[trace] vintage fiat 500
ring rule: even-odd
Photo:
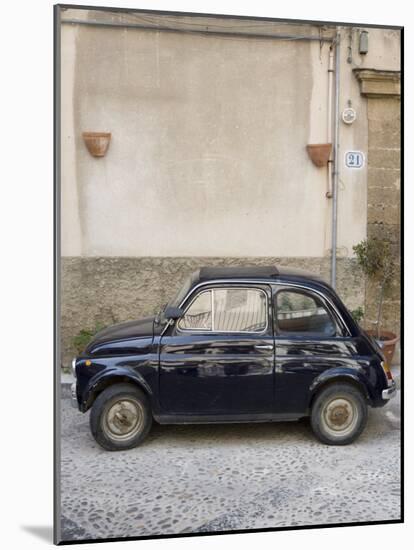
[[[318,276],[296,270],[272,267],[210,267],[199,269],[187,279],[175,297],[155,316],[111,326],[99,332],[89,344],[83,354],[73,360],[73,370],[76,380],[72,387],[72,400],[83,414],[90,409],[90,429],[96,441],[107,450],[129,449],[141,443],[150,430],[153,419],[162,424],[289,421],[308,416],[315,435],[324,444],[343,445],[353,442],[362,432],[367,420],[367,407],[382,407],[396,392],[395,382],[378,345],[356,323],[334,290]]]

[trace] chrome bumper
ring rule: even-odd
[[[384,400],[388,400],[394,397],[395,397],[397,389],[396,388],[396,384],[394,380],[389,388],[383,390],[382,393],[382,399]]]
[[[78,409],[78,404],[76,390],[76,382],[75,382],[71,384],[71,403],[73,407]]]

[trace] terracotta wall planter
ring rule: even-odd
[[[388,365],[390,365],[394,355],[395,351],[396,344],[398,340],[398,338],[396,334],[390,331],[380,330],[380,345],[385,356]],[[377,332],[374,330],[366,330],[367,334],[377,339]]]
[[[332,148],[332,143],[326,144],[308,144],[306,147],[309,156],[315,166],[320,167],[326,166],[328,162]]]
[[[111,133],[105,132],[83,132],[82,135],[86,146],[90,154],[95,157],[104,157],[108,149],[111,137]]]

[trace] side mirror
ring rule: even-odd
[[[176,320],[183,316],[184,312],[181,308],[175,307],[167,307],[164,313],[165,318],[170,319]]]

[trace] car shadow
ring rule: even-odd
[[[268,443],[275,443],[283,441],[314,440],[308,417],[295,422],[243,423],[187,424],[175,425],[161,425],[154,421],[151,431],[142,446],[157,442],[170,443],[178,443],[207,444],[212,441],[217,445],[225,445],[238,444],[243,440],[247,442]]]

